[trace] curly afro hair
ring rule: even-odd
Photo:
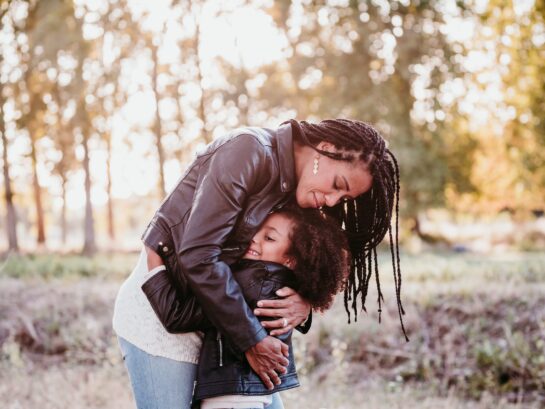
[[[315,311],[324,311],[330,307],[337,293],[344,290],[350,269],[350,256],[347,238],[336,222],[319,211],[314,209],[302,209],[297,206],[288,206],[274,212],[289,218],[293,225],[290,237],[291,244],[289,254],[295,261],[294,272],[298,287],[298,293],[309,302]]]

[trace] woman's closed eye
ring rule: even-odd
[[[274,242],[275,240],[275,239],[268,235],[265,235],[265,240],[268,241]]]
[[[338,181],[338,179],[339,178],[335,177],[333,185],[334,190],[339,191],[343,190],[347,190],[346,186],[341,185]]]
[[[336,191],[347,190],[347,188],[346,186],[342,186],[338,183],[337,176],[334,180],[334,184],[333,187]],[[353,198],[349,195],[344,195],[338,200],[344,202],[345,202],[352,199]]]

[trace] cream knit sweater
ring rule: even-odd
[[[165,357],[175,360],[197,364],[202,343],[202,334],[198,332],[179,334],[171,334],[166,331],[157,317],[140,286],[155,273],[162,269],[147,270],[147,260],[144,248],[141,253],[137,264],[131,274],[122,285],[116,298],[113,319],[113,328],[117,335],[123,338],[144,351],[152,355]]]

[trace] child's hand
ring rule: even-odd
[[[258,303],[258,308],[253,311],[256,316],[262,316],[280,318],[275,320],[261,322],[264,328],[269,329],[274,328],[270,335],[275,336],[284,334],[299,325],[306,320],[311,310],[310,304],[305,300],[294,290],[288,287],[283,287],[276,292],[277,295],[284,298],[275,300],[260,300]]]

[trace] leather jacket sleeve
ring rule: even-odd
[[[170,229],[175,243],[180,243],[176,250],[182,273],[209,320],[225,335],[243,351],[255,345],[268,335],[245,301],[239,286],[227,264],[220,259],[222,245],[235,226],[246,199],[268,181],[267,169],[272,168],[271,156],[266,154],[265,147],[251,135],[242,134],[222,145],[211,154],[207,168],[199,176],[193,200],[191,212],[183,229],[177,230],[175,226]]]
[[[161,323],[169,333],[185,333],[195,331],[204,331],[213,327],[210,322],[204,314],[200,305],[192,293],[184,294],[180,292],[170,278],[169,273],[165,270],[159,272],[145,282],[141,287]],[[306,322],[294,328],[305,335],[311,327],[312,319],[312,311],[306,320]],[[265,294],[265,297],[258,299],[276,299],[275,294]],[[237,281],[243,289],[247,287],[248,283],[242,284],[238,278]],[[267,317],[258,317],[259,321],[267,320]],[[293,286],[293,282],[286,284]],[[256,307],[251,304],[250,307]],[[257,298],[253,303],[257,302]]]
[[[193,294],[189,292],[185,294],[178,290],[167,271],[165,270],[159,272],[145,282],[141,287],[149,302],[161,323],[169,333],[184,333],[196,331],[203,331],[213,326],[204,314],[202,308]]]

